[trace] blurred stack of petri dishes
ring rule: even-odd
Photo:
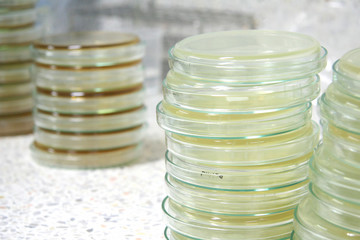
[[[165,131],[167,144],[166,163],[167,172],[165,178],[168,194],[162,205],[167,225],[165,236],[170,239],[289,239],[292,231],[293,213],[296,206],[308,190],[308,162],[318,141],[319,127],[311,121],[311,101],[319,95],[319,79],[317,75],[326,65],[326,50],[314,39],[306,35],[279,31],[243,30],[203,34],[187,38],[177,43],[169,52],[170,71],[163,83],[164,100],[157,105],[157,119],[159,124]]]
[[[17,0],[15,1],[0,1],[0,136],[31,133],[33,129],[32,107],[33,109],[31,74],[32,62],[31,45],[33,41],[41,37],[42,31],[41,25],[37,23],[38,17],[38,9],[35,8],[36,0]]]
[[[293,239],[311,240],[324,239],[340,240],[349,239],[360,239],[360,120],[360,48],[347,53],[333,65],[333,82],[319,100],[321,115],[321,121],[323,129],[323,140],[310,163],[310,195],[302,201],[296,210],[295,215]]]
[[[76,32],[46,37],[34,43],[34,49],[36,69],[36,108],[34,113],[35,123],[35,140],[31,147],[34,160],[44,164],[56,166],[88,168],[107,167],[126,163],[140,157],[142,152],[142,141],[145,129],[145,115],[143,82],[144,78],[143,73],[142,58],[144,54],[144,47],[137,36],[133,34],[110,32]]]

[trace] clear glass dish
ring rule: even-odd
[[[37,11],[34,7],[33,9],[29,9],[14,11],[2,12],[0,15],[0,28],[17,28],[26,26],[30,26],[34,24],[36,20]]]
[[[32,111],[33,105],[34,107],[33,99],[31,95],[27,96],[15,97],[13,97],[5,99],[1,99],[0,102],[0,115],[9,115],[21,113],[28,112]]]
[[[311,180],[313,184],[320,188],[325,192],[337,197],[346,201],[352,202],[356,204],[360,204],[360,179],[359,168],[353,167],[340,159],[331,154],[331,149],[325,149],[321,144],[315,153],[314,158],[310,160],[310,171],[309,175]]]
[[[209,113],[186,110],[173,106],[165,101],[161,101],[157,107],[157,120],[159,125],[165,130],[180,134],[208,137],[237,137],[253,135],[270,135],[293,130],[303,126],[311,120],[311,103],[281,110],[276,110],[263,113],[233,113],[229,114],[219,113]]]
[[[111,167],[125,164],[138,159],[142,157],[142,144],[134,145],[115,149],[99,151],[94,150],[86,151],[64,151],[52,148],[47,147],[34,142],[31,146],[31,150],[32,158],[37,162],[41,164],[54,167],[73,168],[98,168]]]
[[[34,26],[22,28],[9,29],[5,30],[0,30],[0,44],[9,45],[23,45],[27,43],[28,44],[38,39],[42,36],[43,29],[43,25],[34,25]]]
[[[0,46],[0,64],[5,64],[23,62],[30,61],[32,60],[32,56],[30,48],[30,45],[24,44],[26,45],[14,46]]]
[[[35,110],[34,115],[34,119],[35,123],[38,127],[54,131],[69,132],[87,133],[88,132],[103,132],[116,131],[133,127],[143,124],[146,120],[145,115],[146,110],[143,106],[125,111],[106,114],[80,115],[81,114],[62,114],[54,112],[48,112],[40,110]]]
[[[0,65],[0,84],[15,83],[31,82],[31,71],[33,64],[30,62],[23,62],[25,63],[10,64]]]
[[[261,136],[250,136],[242,138],[207,138],[190,136],[177,134],[166,131],[167,148],[172,154],[180,158],[185,158],[189,161],[198,164],[233,166],[243,166],[268,164],[286,161],[310,154],[318,143],[319,133],[319,126],[314,122],[310,122],[302,127],[290,132],[263,137]]]
[[[84,67],[109,66],[121,64],[138,61],[143,57],[145,49],[143,44],[141,44],[139,39],[136,35],[132,34],[112,32],[77,32],[75,33],[67,33],[46,37],[34,43],[34,54],[37,62],[45,64],[61,66],[66,66],[75,67],[73,66]]]
[[[292,230],[292,224],[293,212],[292,210],[280,213],[258,216],[227,215],[204,212],[182,206],[168,198],[165,198],[162,205],[168,227],[181,234],[196,239],[221,239],[226,240],[239,239],[239,235],[244,239],[250,240],[261,239],[284,239],[289,238]]]
[[[61,132],[49,130],[42,129],[37,126],[34,131],[34,137],[36,142],[47,147],[56,149],[61,150],[75,150],[79,151],[96,150],[106,150],[118,148],[133,145],[139,143],[143,139],[145,132],[146,126],[144,125],[118,131],[107,132],[101,133],[96,132],[94,133],[76,133]]]
[[[349,165],[351,165],[351,167],[360,168],[360,133],[350,132],[343,129],[337,127],[325,121],[322,122],[323,136],[323,147],[330,151],[332,155]]]
[[[0,136],[6,136],[23,134],[27,134],[32,133],[33,129],[33,118],[31,112],[26,112],[28,113],[16,114],[14,115],[0,116]]]
[[[306,180],[286,186],[270,188],[261,188],[251,189],[247,188],[241,189],[231,189],[212,187],[205,187],[194,184],[184,182],[167,173],[165,177],[167,187],[167,191],[170,198],[180,204],[200,211],[232,215],[234,214],[248,216],[264,215],[272,213],[277,213],[287,211],[296,207],[299,202],[308,192],[308,181]]]
[[[142,89],[142,85],[138,85],[130,89],[107,92],[92,93],[76,92],[63,92],[37,88],[37,93],[35,96],[37,108],[44,111],[48,111],[66,114],[99,114],[112,113],[132,109],[143,105],[144,94],[144,90]]]
[[[0,100],[6,98],[17,97],[27,95],[29,96],[32,95],[33,86],[31,82],[27,82],[23,83],[16,83],[4,84],[0,84]]]
[[[341,128],[345,129],[349,131],[356,132],[360,133],[360,99],[342,92],[332,83],[327,89],[325,94],[319,99],[319,102],[321,113],[322,118],[325,119],[332,124]]]
[[[23,9],[27,9],[35,7],[35,5],[38,0],[10,0],[8,1],[1,1],[0,4],[0,10],[4,12],[15,10]]]
[[[204,187],[228,189],[243,189],[243,190],[276,188],[291,185],[306,180],[308,177],[308,166],[307,164],[313,153],[310,153],[301,157],[287,161],[276,163],[260,165],[242,166],[222,166],[197,164],[185,158],[180,158],[167,151],[166,156],[166,166],[167,172],[176,178],[184,182]]]
[[[356,96],[360,98],[360,48],[357,48],[346,53],[341,59],[334,63],[333,68],[333,80],[335,85],[339,88],[345,90],[347,94]]]
[[[291,79],[314,75],[321,71],[326,65],[326,50],[314,39],[306,35],[291,32],[260,30],[243,30],[239,31],[232,31],[209,33],[189,37],[177,43],[169,52],[169,60],[170,68],[177,72],[201,79],[212,80],[226,82],[260,82]]]
[[[349,230],[335,225],[328,221],[328,219],[324,219],[317,215],[313,208],[312,204],[308,196],[300,203],[295,211],[294,226],[294,230],[299,239],[304,240],[337,240],[360,239],[360,233]]]
[[[99,67],[85,70],[74,68],[59,68],[53,65],[37,64],[35,69],[36,79],[36,85],[39,87],[49,89],[56,91],[72,91],[91,92],[112,91],[120,89],[129,88],[141,84],[144,80],[143,65],[139,62],[132,65],[124,65],[108,67]]]
[[[320,84],[319,77],[315,75],[306,78],[276,83],[266,84],[229,84],[205,82],[189,80],[171,71],[170,70],[163,85],[164,100],[170,104],[181,108],[195,111],[214,112],[258,112],[274,109],[285,108],[308,103],[317,97],[320,91]]]
[[[318,187],[316,185],[310,184],[309,188],[310,192],[309,198],[315,212],[322,218],[338,226],[343,228],[352,230],[360,233],[360,204],[355,204],[351,202],[345,201],[323,191]]]

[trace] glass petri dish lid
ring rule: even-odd
[[[144,138],[146,126],[142,125],[126,129],[116,131],[100,133],[97,132],[93,133],[73,133],[63,132],[48,130],[36,127],[34,131],[34,137],[36,142],[46,147],[55,149],[60,150],[73,150],[77,151],[98,150],[105,150],[114,149],[127,146],[133,145],[138,143]]]
[[[356,96],[360,98],[360,48],[352,50],[348,52],[343,56],[336,62],[334,63],[333,68],[333,79],[335,84],[339,87],[345,90],[347,94]]]
[[[180,108],[170,104],[164,100],[157,105],[157,121],[160,127],[168,131],[180,134],[207,137],[236,137],[256,135],[270,135],[278,133],[282,133],[293,130],[303,126],[311,120],[311,103],[301,105],[289,108],[263,112],[248,113],[242,112],[227,113],[203,112],[194,111]]]
[[[16,114],[33,111],[32,110],[32,109],[34,105],[33,99],[31,95],[27,95],[19,97],[14,97],[3,99],[0,100],[0,116]]]
[[[318,126],[314,121],[296,130],[285,133],[272,135],[264,137],[260,136],[250,136],[242,138],[212,138],[196,137],[185,135],[181,135],[166,131],[167,148],[172,154],[180,158],[184,158],[197,164],[232,166],[243,166],[267,164],[286,161],[310,154],[318,143],[319,131]]]
[[[292,229],[292,220],[293,212],[292,210],[280,213],[261,216],[244,216],[219,214],[204,212],[189,208],[179,204],[169,198],[165,198],[162,205],[168,227],[181,234],[187,236],[197,239],[209,239],[214,238],[227,240],[238,239],[240,235],[246,239],[284,239],[290,237]]]
[[[209,78],[224,81],[248,81],[252,79],[257,82],[261,79],[263,81],[272,81],[275,79],[291,79],[301,77],[314,75],[321,71],[326,65],[326,50],[314,39],[309,36],[298,33],[280,31],[260,30],[242,30],[238,31],[231,31],[208,33],[189,37],[179,42],[170,50],[169,55],[170,68],[177,72],[201,78]]]
[[[30,45],[26,45],[14,46],[0,46],[0,64],[5,64],[14,63],[16,64],[20,62],[25,62],[30,61],[32,60],[32,56],[30,48]]]
[[[118,112],[127,110],[142,106],[144,97],[144,90],[141,84],[129,89],[106,92],[102,92],[86,93],[82,92],[54,91],[47,89],[37,88],[37,93],[35,96],[37,108],[44,111],[61,113],[64,114],[102,114]]]
[[[31,112],[27,112],[25,113],[17,114],[2,116],[0,116],[0,136],[8,136],[32,133],[33,129],[33,119],[32,114]]]
[[[309,174],[310,178],[314,185],[320,188],[325,192],[339,198],[356,204],[360,204],[360,181],[359,168],[355,168],[343,161],[337,158],[331,153],[331,149],[325,149],[321,144],[317,149],[315,153],[314,158],[310,160],[310,170]]]
[[[318,187],[316,185],[310,184],[309,188],[311,194],[309,195],[311,204],[314,210],[321,218],[325,219],[338,226],[343,228],[358,232],[360,233],[360,224],[359,226],[360,218],[360,204],[356,204],[342,200],[323,191]]]
[[[39,63],[62,66],[90,67],[103,66],[110,66],[132,62],[140,60],[143,57],[145,48],[138,38],[135,34],[114,32],[73,32],[46,37],[34,43],[34,52],[36,60]]]
[[[350,95],[346,94],[338,89],[335,84],[330,84],[326,91],[319,100],[320,109],[322,118],[334,125],[340,128],[345,129],[349,131],[360,133],[360,122],[357,120],[360,119],[360,99]]]
[[[145,107],[141,106],[136,108],[125,111],[117,112],[106,114],[94,114],[90,115],[72,114],[63,114],[54,112],[50,112],[44,111],[37,109],[34,112],[34,121],[38,127],[50,130],[64,132],[75,132],[79,133],[98,132],[103,132],[116,131],[133,127],[143,124],[146,121],[145,116],[146,111]]]
[[[0,100],[6,98],[17,97],[27,95],[32,95],[32,93],[33,87],[31,82],[27,82],[23,83],[16,83],[4,84],[0,84]]]
[[[134,62],[133,64],[125,65],[121,65],[117,67],[100,67],[88,69],[87,70],[74,68],[58,67],[54,65],[36,64],[35,72],[36,76],[36,85],[39,87],[49,89],[56,91],[70,91],[93,92],[112,91],[122,89],[130,88],[144,82],[144,77],[143,66],[141,62]]]
[[[216,112],[258,112],[274,109],[284,108],[304,104],[316,98],[320,91],[320,86],[319,77],[315,75],[305,78],[276,83],[257,85],[259,84],[229,84],[225,85],[220,83],[208,83],[189,81],[174,74],[171,70],[163,83],[163,87],[164,99],[169,103],[178,107],[195,111]]]
[[[165,178],[169,197],[173,200],[183,205],[200,211],[231,215],[237,215],[252,216],[277,213],[287,211],[294,209],[299,202],[308,192],[308,181],[306,180],[291,185],[271,188],[243,189],[228,189],[213,187],[205,187],[194,184],[184,182],[168,173]]]
[[[32,26],[35,23],[37,14],[37,10],[34,8],[30,9],[29,9],[14,11],[5,11],[0,14],[0,28],[16,28]],[[1,8],[1,2],[0,4],[0,10]]]
[[[360,233],[343,228],[340,227],[330,222],[330,219],[323,219],[314,211],[313,206],[308,196],[302,201],[301,201],[295,212],[294,225],[294,229],[295,233],[299,236],[299,239],[306,240],[326,240],[330,239],[334,240],[355,239],[359,239]]]
[[[64,151],[44,146],[35,142],[31,144],[31,154],[33,159],[40,164],[50,166],[56,167],[71,168],[98,168],[111,167],[126,164],[137,159],[141,158],[143,145],[141,144],[134,145],[115,149],[98,151],[94,150],[84,151]]]
[[[193,163],[193,161],[189,161],[185,158],[180,158],[167,151],[166,154],[166,166],[167,172],[176,178],[184,182],[204,187],[228,189],[240,189],[244,190],[276,188],[287,186],[306,180],[308,177],[308,168],[307,164],[313,153],[310,153],[301,157],[287,161],[276,163],[260,165],[244,166],[228,166],[206,165]]]
[[[30,62],[21,62],[23,63],[10,64],[6,64],[0,65],[0,84],[15,83],[31,82],[31,75],[32,63]]]

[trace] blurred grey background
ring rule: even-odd
[[[205,32],[240,29],[270,29],[295,31],[311,35],[320,41],[329,51],[327,68],[322,74],[324,89],[331,79],[331,64],[346,52],[360,46],[360,0],[233,0],[229,1],[217,0],[181,0],[177,1],[169,0],[40,0],[39,5],[47,7],[49,13],[46,22],[46,34],[52,34],[71,31],[100,30],[133,32],[138,34],[147,46],[145,61],[146,83],[149,93],[155,93],[160,91],[161,82],[168,70],[167,59],[167,50],[178,41],[188,36]]]

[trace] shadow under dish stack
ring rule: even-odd
[[[58,35],[45,38],[34,44],[36,61],[36,95],[35,128],[35,140],[31,148],[34,160],[47,165],[84,168],[107,167],[122,164],[140,157],[145,127],[145,109],[143,105],[143,67],[141,62],[144,52],[144,47],[136,35],[131,34],[104,32],[81,32]]]
[[[292,239],[311,240],[320,240],[329,239],[333,240],[360,239],[360,120],[360,49],[356,49],[347,53],[333,65],[333,82],[319,100],[323,130],[323,143],[317,148],[314,159],[310,164],[310,194],[300,204],[295,213],[294,230]]]
[[[33,106],[32,91],[33,89],[31,80],[32,57],[30,48],[33,41],[41,37],[41,26],[36,24],[38,11],[35,7],[36,0],[23,0],[21,1],[0,1],[0,136],[13,135],[31,133],[33,129],[33,123],[32,110]]]
[[[295,33],[272,31],[252,30],[211,33],[190,37],[179,42],[170,50],[170,70],[163,84],[164,100],[157,106],[157,116],[159,125],[166,130],[167,147],[166,160],[167,173],[165,178],[169,196],[162,202],[167,224],[165,234],[168,239],[288,239],[291,235],[294,209],[302,197],[307,193],[308,183],[308,162],[318,141],[319,127],[311,121],[311,100],[315,99],[319,93],[319,79],[317,75],[324,67],[326,62],[326,52],[314,38]]]

